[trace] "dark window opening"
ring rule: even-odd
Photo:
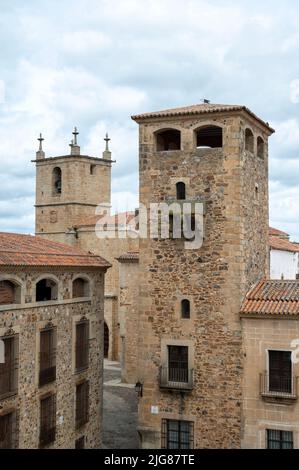
[[[267,448],[270,449],[293,449],[293,432],[289,431],[273,430],[268,429],[267,432]]]
[[[4,363],[0,363],[0,397],[3,398],[10,395],[16,394],[18,389],[18,366],[19,362],[18,339],[18,334],[13,336],[3,337],[1,339],[4,344]]]
[[[40,359],[39,382],[39,386],[43,386],[56,380],[56,328],[47,328],[40,331]]]
[[[56,433],[56,395],[52,395],[40,400],[40,435],[39,437],[40,447],[43,447],[55,441]]]
[[[90,295],[89,282],[86,280],[82,278],[78,278],[73,281],[73,298],[87,297]]]
[[[188,367],[188,346],[178,346],[168,345],[168,378],[169,382],[181,382],[188,383],[189,378]]]
[[[253,134],[251,130],[247,128],[245,131],[245,150],[247,150],[252,153],[254,152],[254,138]]]
[[[181,317],[184,319],[189,319],[190,317],[190,301],[187,299],[183,299],[181,302]]]
[[[18,446],[18,428],[17,413],[18,412],[14,411],[0,416],[0,449],[16,449]]]
[[[196,147],[199,148],[221,148],[223,145],[223,131],[221,127],[217,126],[206,126],[201,128],[196,131]]]
[[[44,301],[57,300],[58,296],[58,286],[56,282],[50,279],[41,279],[36,285],[36,302]]]
[[[269,392],[278,392],[292,394],[292,370],[291,351],[273,351],[268,351],[269,357]]]
[[[161,449],[192,449],[194,445],[194,423],[187,421],[182,421],[163,419],[162,422],[162,438]]]
[[[75,449],[84,449],[85,447],[85,436],[83,436],[79,438],[75,441]]]
[[[104,358],[108,358],[109,348],[109,329],[105,321],[104,326]]]
[[[15,283],[11,281],[5,280],[1,281],[0,282],[0,305],[16,304],[21,303],[21,287]]]
[[[262,159],[264,158],[264,140],[260,137],[258,137],[257,140],[257,156]]]
[[[62,190],[62,172],[60,168],[59,167],[55,167],[53,171],[53,194],[61,194]]]
[[[176,183],[176,196],[178,200],[185,200],[186,198],[186,188],[185,183],[181,182],[177,182],[179,183]]]
[[[176,130],[163,130],[165,131],[161,131],[156,134],[156,143],[157,151],[161,151],[180,150],[181,146],[181,135],[180,131]]]
[[[90,165],[90,175],[94,175],[96,170],[96,165]]]
[[[77,323],[76,326],[76,363],[75,368],[76,366],[76,371],[84,370],[84,369],[88,368],[89,362],[89,321],[84,320]]]
[[[89,383],[90,382],[86,381],[76,386],[76,428],[79,428],[85,424],[89,421]]]

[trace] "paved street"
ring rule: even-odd
[[[103,447],[107,449],[130,449],[138,448],[137,421],[137,399],[134,385],[120,384],[120,368],[118,363],[105,360],[104,367],[104,404],[103,427]]]

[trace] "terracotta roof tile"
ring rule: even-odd
[[[65,244],[54,242],[42,237],[20,234],[8,233],[0,232],[0,266],[70,266],[93,267],[98,267],[107,268],[111,266],[104,258],[82,250],[70,246]]]
[[[270,248],[274,250],[287,251],[295,253],[295,252],[299,252],[299,244],[293,243],[285,239],[280,238],[276,236],[270,236],[269,239],[269,244]]]
[[[216,104],[212,103],[203,103],[189,106],[182,107],[163,110],[159,111],[140,114],[132,116],[130,117],[137,122],[143,120],[164,117],[168,117],[188,115],[193,115],[213,113],[221,112],[244,111],[251,115],[255,119],[265,126],[272,132],[275,131],[269,125],[257,116],[245,106],[239,105]]]
[[[123,262],[138,262],[139,260],[139,252],[137,251],[133,251],[135,252],[127,252],[117,258],[118,261]]]
[[[135,228],[135,221],[134,223],[135,216],[135,212],[131,211],[120,213],[113,215],[109,216],[99,215],[90,216],[79,220],[75,225],[76,228],[79,228],[87,226],[103,225],[106,224],[111,227],[118,226],[123,226],[132,225],[132,228]],[[103,219],[103,223],[101,225],[101,219]],[[132,222],[132,224],[129,223]]]
[[[283,280],[262,280],[253,287],[246,296],[241,308],[241,316],[269,316],[274,317],[295,316],[299,316],[299,281]]]
[[[269,234],[272,236],[278,236],[284,238],[288,238],[289,236],[289,234],[285,232],[272,227],[269,227]]]

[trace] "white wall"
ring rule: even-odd
[[[270,249],[270,279],[281,279],[283,274],[284,279],[292,280],[296,280],[296,275],[298,272],[298,253],[296,253],[285,251]]]

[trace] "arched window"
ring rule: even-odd
[[[254,137],[252,132],[248,127],[245,131],[245,150],[247,150],[251,152],[252,154],[254,151]]]
[[[176,185],[176,197],[178,200],[182,200],[186,199],[186,188],[185,183],[181,182],[177,182]]]
[[[262,159],[264,159],[264,140],[259,136],[257,139],[257,156]]]
[[[88,297],[90,294],[90,290],[89,281],[83,278],[78,278],[73,281],[72,298]]]
[[[16,282],[9,280],[1,280],[0,283],[0,305],[17,304],[21,303],[21,286],[16,283]]]
[[[223,144],[223,132],[222,128],[218,126],[211,125],[209,126],[205,126],[200,128],[195,131],[196,135],[196,148],[221,148]]]
[[[190,317],[190,301],[187,299],[183,299],[181,302],[181,317],[184,319],[189,319]]]
[[[156,133],[156,147],[157,151],[163,151],[180,150],[181,146],[181,135],[180,131],[173,129],[170,129],[166,130],[160,131]]]
[[[36,302],[55,300],[59,299],[58,298],[58,285],[54,280],[45,278],[45,279],[40,280],[36,285]]]
[[[55,167],[53,171],[53,179],[52,184],[53,194],[61,194],[62,190],[62,173],[60,168],[59,167]]]

